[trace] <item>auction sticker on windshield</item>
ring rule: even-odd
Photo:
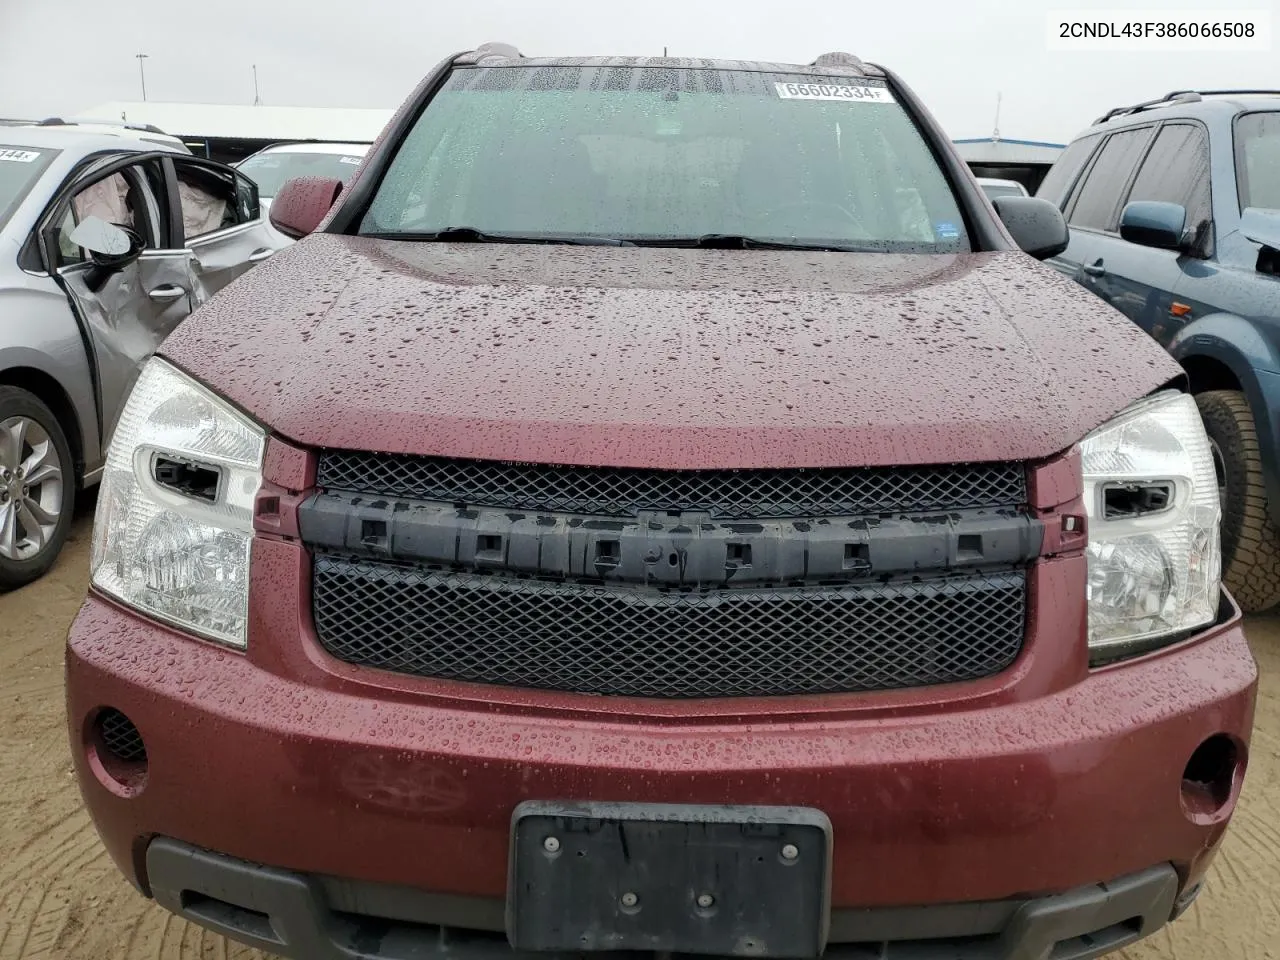
[[[894,98],[886,86],[855,84],[833,84],[802,82],[779,82],[775,84],[779,98],[790,99],[884,103],[895,103]]]
[[[39,152],[11,149],[0,149],[0,161],[27,163],[33,162],[40,157]]]

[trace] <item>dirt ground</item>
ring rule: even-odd
[[[136,960],[258,960],[263,956],[182,922],[139,897],[114,869],[81,806],[72,773],[63,721],[62,646],[65,632],[81,601],[86,583],[90,517],[78,520],[72,539],[54,571],[41,582],[0,599],[0,837],[0,960]],[[1134,960],[1280,960],[1280,617],[1253,620],[1248,628],[1263,676],[1247,786],[1224,849],[1215,862],[1207,891],[1185,917],[1150,940],[1115,956]]]

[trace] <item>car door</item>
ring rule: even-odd
[[[1110,300],[1112,292],[1107,275],[1107,259],[1119,242],[1118,223],[1121,202],[1152,137],[1152,126],[1119,130],[1106,139],[1070,197],[1066,209],[1070,238],[1068,247],[1055,261],[1054,266],[1105,300]]]
[[[174,246],[161,154],[133,154],[96,163],[69,180],[54,200],[40,225],[41,254],[49,271],[67,295],[83,333],[90,364],[104,448],[143,363],[192,310],[187,250]],[[104,272],[72,238],[75,227],[89,216],[123,226],[139,234],[144,246],[140,257],[124,266]]]
[[[1124,202],[1158,201],[1176,204],[1186,209],[1185,250],[1160,249],[1121,240],[1106,263],[1109,301],[1165,346],[1192,317],[1189,305],[1175,303],[1174,294],[1188,268],[1212,255],[1214,238],[1210,184],[1209,139],[1204,127],[1193,121],[1179,121],[1162,124]]]
[[[256,184],[229,166],[197,158],[174,156],[165,160],[169,183],[170,204],[177,215],[171,229],[180,234],[184,246],[189,251],[190,283],[194,304],[198,306],[242,274],[291,242],[270,230],[264,218]]]

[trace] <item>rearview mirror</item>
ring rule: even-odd
[[[1036,259],[1043,260],[1056,256],[1066,250],[1070,239],[1067,225],[1059,209],[1048,200],[1030,197],[1005,196],[994,198],[992,203],[1004,224],[1020,249]]]
[[[342,181],[333,178],[313,177],[298,177],[286,182],[269,205],[269,222],[280,232],[293,239],[299,239],[315,231],[324,220],[336,201],[343,188]]]
[[[78,224],[68,237],[71,242],[89,252],[91,261],[94,265],[107,269],[118,269],[136,260],[146,246],[140,235],[131,229],[111,223],[91,215]]]
[[[1119,230],[1122,239],[1139,245],[1161,249],[1180,250],[1185,247],[1184,236],[1187,210],[1179,204],[1157,201],[1135,201],[1127,204],[1122,213]]]

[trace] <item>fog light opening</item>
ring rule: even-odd
[[[1184,811],[1194,823],[1216,823],[1225,818],[1233,804],[1242,772],[1241,752],[1232,738],[1221,734],[1208,738],[1195,749],[1184,770],[1181,785],[1181,795]]]
[[[136,796],[145,787],[148,773],[148,759],[146,747],[140,732],[131,720],[122,712],[113,708],[104,708],[98,711],[91,724],[87,747],[90,764],[100,782],[117,795],[128,797]]]

